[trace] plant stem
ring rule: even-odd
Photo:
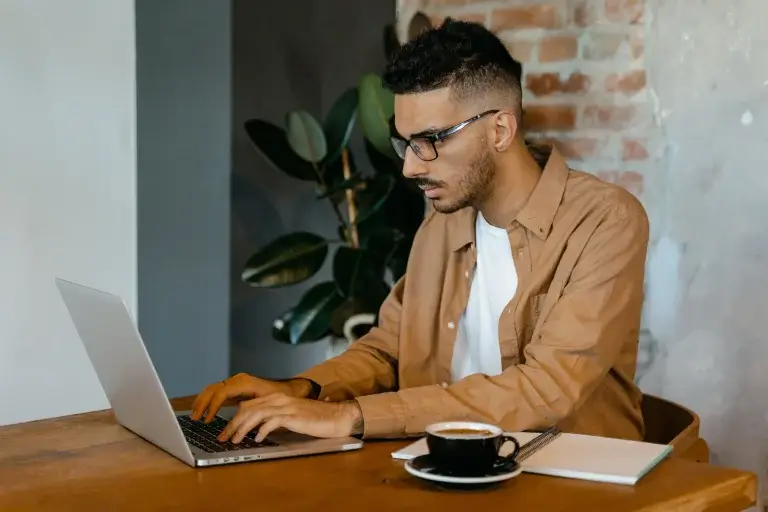
[[[340,224],[343,228],[347,239],[347,243],[352,243],[349,234],[350,230],[338,207],[334,202],[332,197],[328,195],[328,199]],[[327,191],[328,189],[327,185],[323,177],[323,173],[319,170],[316,163],[312,162],[313,169],[314,169],[317,176],[320,184],[324,191]]]
[[[348,216],[350,227],[350,240],[352,248],[359,248],[359,237],[356,223],[357,213],[355,191],[353,188],[349,188],[345,191],[348,209]],[[344,148],[341,155],[342,161],[343,176],[346,181],[351,178],[351,171],[348,158],[348,152],[346,148]]]

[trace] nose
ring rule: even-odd
[[[424,161],[417,157],[412,150],[408,148],[405,155],[402,172],[404,177],[411,179],[427,174],[427,168]]]

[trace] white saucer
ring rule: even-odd
[[[428,455],[424,455],[408,460],[405,464],[406,471],[412,475],[430,481],[461,486],[469,486],[486,485],[500,482],[508,480],[517,476],[522,472],[522,468],[519,464],[510,470],[494,469],[483,475],[469,476],[458,476],[440,472],[434,465],[429,463]]]

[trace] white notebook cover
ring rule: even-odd
[[[522,467],[524,472],[553,476],[629,485],[634,485],[671,452],[672,446],[611,438],[563,433],[523,462]],[[392,453],[393,458],[405,460],[428,453],[426,439],[422,438],[400,450]],[[533,433],[520,432],[508,434],[515,437],[521,445],[527,443],[539,434]],[[502,455],[506,455],[510,450],[511,444],[507,443],[502,450]]]

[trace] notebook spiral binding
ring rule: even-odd
[[[550,443],[562,433],[557,427],[552,427],[545,431],[527,443],[522,446],[518,454],[514,459],[519,463],[530,457],[542,448]]]

